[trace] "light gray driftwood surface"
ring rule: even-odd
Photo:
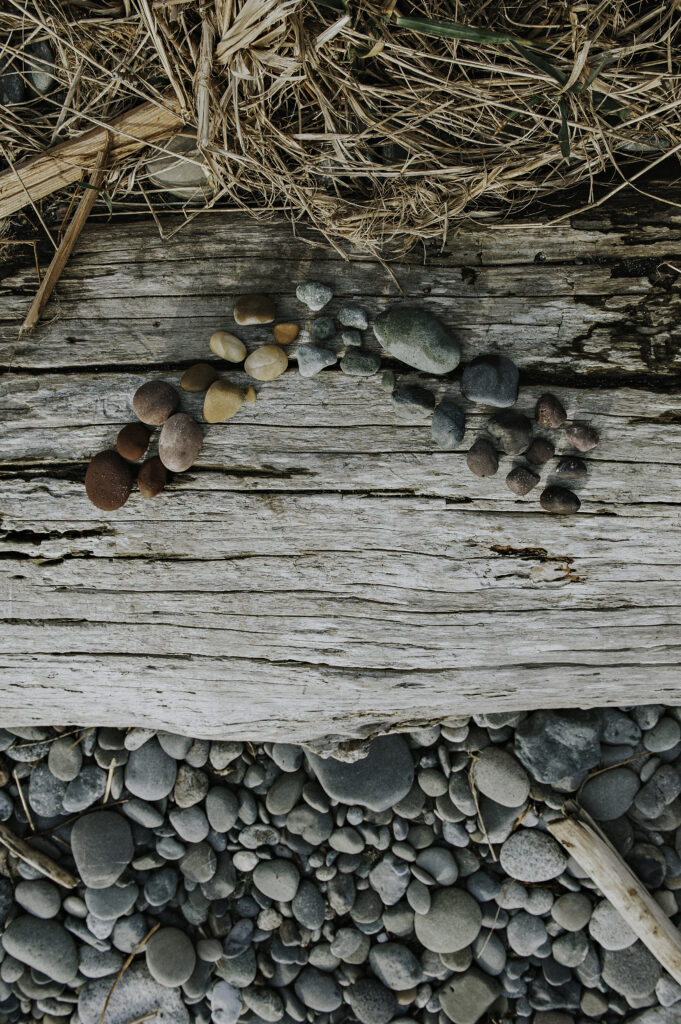
[[[286,223],[262,226],[242,217],[219,215],[198,219],[163,243],[152,223],[89,225],[35,334],[16,338],[37,283],[32,258],[7,267],[0,291],[0,412],[2,474],[0,488],[0,723],[148,724],[200,736],[294,740],[370,734],[380,729],[477,710],[663,701],[681,703],[681,474],[680,303],[681,215],[673,208],[627,202],[553,227],[461,228],[442,251],[416,251],[391,271],[357,253],[349,260],[294,236]],[[591,420],[601,432],[577,517],[561,519],[540,511],[537,492],[518,500],[503,485],[510,459],[494,479],[478,480],[465,467],[465,452],[485,418],[483,409],[470,410],[465,444],[455,454],[436,450],[427,427],[399,420],[377,377],[360,380],[331,369],[308,381],[297,374],[294,357],[285,377],[258,387],[258,401],[226,424],[209,427],[199,463],[152,503],[135,493],[123,510],[102,514],[86,500],[82,478],[89,457],[114,443],[137,385],[152,376],[176,382],[187,365],[210,356],[206,342],[214,329],[235,329],[230,310],[236,294],[260,289],[276,297],[282,320],[303,317],[294,286],[307,278],[331,282],[338,298],[355,298],[374,315],[402,294],[439,313],[460,335],[466,360],[485,350],[507,352],[523,369],[520,409],[530,412],[543,389],[557,392],[573,417]],[[238,330],[250,348],[269,338],[268,328]],[[458,373],[449,381],[421,379],[442,393],[458,394]],[[184,408],[199,411],[200,401],[190,396]]]

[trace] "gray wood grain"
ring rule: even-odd
[[[417,251],[389,269],[354,252],[347,260],[278,224],[264,225],[224,214],[198,220],[163,242],[151,223],[88,226],[37,332],[16,338],[37,281],[29,259],[6,262],[0,293],[0,431],[0,680],[4,723],[148,724],[203,736],[309,739],[364,735],[479,709],[681,701],[681,486],[680,289],[681,216],[672,209],[620,204],[556,226],[458,227],[443,251]],[[209,356],[206,339],[217,328],[237,330],[251,349],[270,337],[268,328],[236,329],[230,316],[234,295],[256,289],[276,296],[281,318],[308,322],[294,296],[296,283],[313,277],[335,285],[331,314],[345,296],[361,302],[373,317],[392,300],[418,301],[441,315],[461,337],[465,360],[484,350],[504,351],[523,368],[519,408],[529,413],[542,390],[558,392],[571,417],[593,421],[602,435],[579,491],[583,511],[563,520],[540,511],[537,491],[518,500],[503,485],[510,458],[495,479],[478,480],[465,468],[465,451],[486,421],[485,409],[467,406],[467,437],[457,453],[436,450],[428,426],[400,420],[376,377],[358,381],[331,369],[310,380],[297,375],[294,343],[286,375],[258,388],[258,401],[228,423],[207,428],[200,460],[151,503],[134,494],[122,510],[102,514],[87,501],[82,483],[86,462],[131,418],[130,397],[151,374],[176,383],[186,365]],[[459,398],[459,373],[443,382],[405,372],[401,378]],[[184,409],[199,414],[200,396],[184,396]]]

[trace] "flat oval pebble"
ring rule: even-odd
[[[583,452],[587,452],[597,446],[599,442],[599,436],[596,430],[587,424],[582,424],[576,423],[565,428],[565,435],[568,442],[574,447]]]
[[[260,294],[250,294],[238,297],[234,305],[233,316],[238,325],[254,325],[270,323],[276,318],[276,308],[272,300],[267,296]]]
[[[151,433],[144,424],[138,422],[128,424],[120,430],[117,436],[116,447],[119,454],[125,459],[131,461],[137,461],[146,451],[148,447]]]
[[[542,437],[535,437],[531,443],[525,454],[526,459],[535,465],[544,465],[555,455],[555,447],[552,442]]]
[[[535,417],[536,421],[540,427],[551,429],[556,429],[563,425],[568,416],[561,402],[553,395],[549,393],[545,393],[539,397],[536,404],[535,411]]]
[[[574,456],[567,456],[560,459],[556,467],[553,471],[555,475],[565,480],[575,480],[583,478],[587,475],[587,465],[581,458]]]
[[[398,735],[379,737],[372,742],[367,756],[351,763],[338,760],[332,757],[324,758],[308,752],[309,763],[323,789],[331,798],[350,805],[358,804],[379,813],[392,806],[404,797],[411,787],[414,776],[414,768],[410,750],[404,738]]]
[[[157,739],[154,737],[140,747],[130,752],[125,769],[125,785],[131,794],[144,800],[161,800],[172,792],[177,776],[177,762],[162,749]]]
[[[216,331],[211,336],[209,342],[210,349],[218,356],[226,361],[234,363],[240,363],[246,358],[247,350],[243,341],[233,334],[225,331]]]
[[[92,503],[101,510],[110,511],[120,508],[125,504],[131,492],[133,484],[133,479],[128,465],[118,453],[113,451],[103,451],[94,456],[88,466],[85,477],[85,487],[87,496]]]
[[[156,497],[165,487],[167,480],[167,471],[161,460],[158,456],[154,456],[144,462],[139,471],[137,481],[138,488],[143,497],[148,499]]]
[[[479,754],[473,763],[472,779],[479,792],[505,807],[517,808],[524,804],[530,792],[530,780],[528,774],[521,764],[508,752],[498,746],[486,746]]]
[[[77,973],[78,959],[76,945],[72,936],[62,925],[53,920],[43,920],[31,915],[23,915],[14,919],[1,936],[5,953],[34,969],[54,981],[64,984],[73,984]]]
[[[629,768],[622,766],[608,771],[602,772],[587,780],[580,793],[579,802],[596,821],[611,821],[620,817],[629,810],[641,785],[639,776]]]
[[[293,342],[298,336],[300,332],[300,328],[298,324],[292,323],[282,323],[276,325],[273,329],[273,336],[278,345],[287,345]]]
[[[263,345],[249,354],[244,365],[244,370],[255,379],[261,381],[268,381],[274,379],[284,373],[288,366],[288,358],[285,352],[277,345]]]
[[[498,407],[509,407],[515,404],[518,396],[519,372],[515,364],[505,356],[496,354],[484,354],[475,358],[463,371],[461,382],[461,392],[468,400]]]
[[[431,423],[431,435],[436,444],[442,449],[448,451],[456,449],[463,439],[465,431],[465,414],[459,405],[450,400],[443,400],[436,408]]]
[[[279,901],[287,902],[293,899],[297,892],[300,880],[300,873],[291,860],[278,859],[270,861],[264,861],[258,864],[253,873],[253,881],[260,891],[271,899]]]
[[[162,380],[152,380],[139,387],[133,396],[132,405],[134,412],[143,423],[154,426],[162,425],[174,411],[179,403],[179,394],[173,386]]]
[[[341,371],[347,375],[367,377],[375,374],[381,369],[381,357],[377,353],[362,351],[352,347],[342,358],[340,363]]]
[[[219,423],[224,422],[234,416],[242,406],[244,397],[240,388],[228,381],[218,380],[211,384],[206,393],[203,408],[203,418],[208,423]]]
[[[189,393],[193,393],[205,391],[217,378],[217,371],[212,365],[204,362],[200,362],[195,364],[187,369],[180,380],[180,386]]]
[[[518,466],[509,472],[506,478],[506,485],[512,492],[519,496],[523,496],[529,493],[532,489],[538,485],[540,481],[540,477],[525,466]]]
[[[152,977],[160,984],[169,988],[174,988],[185,984],[191,976],[196,962],[195,950],[190,939],[183,931],[173,927],[165,927],[157,931],[146,943],[146,963]]]
[[[505,841],[500,851],[500,862],[503,869],[513,878],[519,881],[533,883],[547,881],[557,877],[563,872],[567,863],[567,855],[553,837],[545,833],[522,827]]]
[[[581,505],[579,498],[571,491],[565,488],[558,486],[549,486],[542,493],[540,497],[540,505],[546,511],[555,514],[568,515],[577,513]]]
[[[190,468],[196,460],[200,452],[203,440],[203,435],[199,426],[193,418],[184,413],[179,413],[170,417],[163,426],[159,439],[159,456],[164,466],[172,472],[182,472]]]
[[[438,953],[452,953],[463,949],[471,944],[478,936],[482,923],[481,909],[475,899],[465,890],[453,887],[440,889],[433,895],[430,908],[425,915],[415,914],[414,919],[414,927],[417,939],[429,950]]]
[[[324,284],[317,282],[306,282],[297,286],[296,291],[296,298],[303,303],[311,310],[316,312],[322,309],[333,297],[333,292],[331,288]]]
[[[497,473],[499,462],[497,452],[495,448],[489,441],[484,438],[478,438],[467,453],[466,462],[469,469],[473,474],[479,477],[488,477]]]
[[[509,455],[517,455],[526,451],[530,444],[532,433],[532,425],[528,418],[520,413],[512,411],[504,411],[493,415],[487,424],[487,430],[500,450]]]
[[[56,916],[61,908],[61,898],[57,886],[45,879],[18,882],[14,891],[14,899],[22,907],[37,917],[44,919],[50,919]]]
[[[77,819],[71,831],[71,848],[78,872],[84,884],[92,889],[103,889],[115,883],[131,861],[134,849],[131,830],[128,821],[123,816],[112,811],[101,810],[92,812]]]
[[[460,361],[460,345],[438,317],[423,308],[404,305],[393,307],[378,316],[374,324],[374,334],[381,345],[389,354],[410,366],[427,373],[441,375],[456,369]]]
[[[332,350],[322,347],[310,344],[305,344],[298,347],[296,354],[298,363],[298,369],[301,376],[309,378],[317,374],[327,367],[334,365],[337,361],[337,356]]]

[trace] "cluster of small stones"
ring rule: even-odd
[[[22,51],[0,60],[0,105],[11,106],[31,102],[53,92],[58,86],[55,69],[53,48],[47,40],[35,40],[26,45]]]
[[[373,740],[354,762],[322,757],[297,744],[208,741],[143,728],[74,730],[43,727],[0,729],[0,823],[35,851],[27,862],[5,849],[0,860],[0,1024],[121,1024],[150,1019],[169,1024],[390,1024],[590,1024],[666,1024],[681,1019],[681,989],[546,828],[572,797],[592,815],[666,914],[678,925],[681,894],[681,708],[653,705],[618,709],[509,712],[459,717]],[[68,889],[60,884],[56,869],[71,873],[78,884]],[[38,853],[49,859],[43,870],[36,866]]]

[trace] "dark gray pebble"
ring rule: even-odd
[[[548,440],[541,437],[534,438],[526,452],[526,459],[536,465],[543,465],[549,461],[555,455],[555,446]]]
[[[461,407],[451,400],[445,400],[438,405],[434,413],[431,425],[431,434],[436,444],[444,450],[455,450],[463,439],[465,431],[465,415]]]
[[[326,341],[334,337],[336,330],[336,326],[335,322],[331,317],[323,316],[315,319],[310,326],[310,334],[315,341]]]
[[[461,382],[462,393],[468,400],[498,407],[509,407],[515,404],[518,395],[519,371],[513,362],[505,356],[494,354],[484,354],[477,357],[464,369]]]
[[[581,458],[574,456],[566,456],[559,461],[554,471],[555,475],[560,477],[565,480],[575,480],[583,478],[587,475],[587,465]]]
[[[563,515],[574,514],[579,510],[581,503],[578,497],[571,491],[565,488],[558,486],[550,486],[543,491],[540,497],[540,503],[542,508],[546,511],[555,514],[561,514]]]
[[[506,485],[512,492],[519,496],[523,496],[529,493],[540,481],[540,477],[525,466],[518,466],[509,472],[506,478]]]
[[[378,372],[381,366],[381,357],[376,353],[360,351],[356,349],[351,349],[342,358],[340,364],[341,369],[345,374],[353,376],[371,376]]]

